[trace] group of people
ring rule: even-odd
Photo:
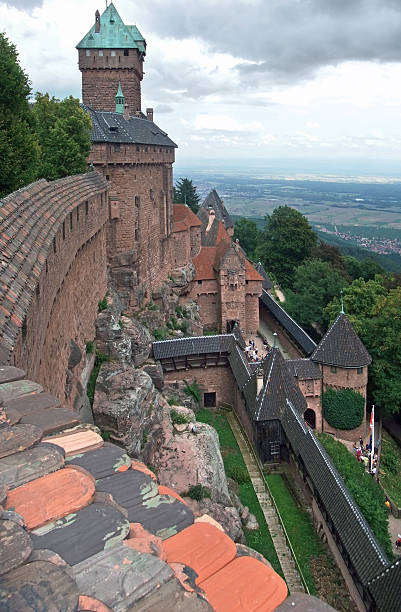
[[[249,339],[245,349],[248,361],[249,361],[253,363],[257,363],[264,359],[265,355],[263,354],[259,354],[259,350],[256,345],[254,340],[253,339]],[[265,352],[268,348],[268,346],[266,341],[264,341],[264,346]]]
[[[375,449],[372,450],[370,442],[364,446],[364,442],[361,436],[359,442],[359,446],[355,442],[353,448],[356,457],[359,462],[364,462],[366,470],[370,472],[374,477],[376,473],[378,466],[378,455],[374,451]],[[373,453],[373,460],[372,457],[372,451]]]

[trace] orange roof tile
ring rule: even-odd
[[[237,552],[235,543],[224,533],[215,527],[207,523],[196,523],[177,534],[169,538],[163,542],[163,547],[166,554],[168,563],[182,563],[192,568],[198,575],[196,579],[196,585],[205,580],[220,570],[229,563],[235,559]]]
[[[195,266],[196,274],[194,280],[206,280],[215,279],[216,275],[214,268],[214,264],[215,260],[217,247],[202,247],[199,253],[193,260],[193,265]]]
[[[251,557],[241,557],[235,559],[219,571],[200,583],[199,585],[205,592],[208,600],[215,612],[271,612],[284,601],[287,595],[287,587],[284,581],[273,569],[268,567],[263,563]]]
[[[245,264],[246,280],[259,281],[263,281],[262,277],[256,270],[249,260],[246,259]]]
[[[189,207],[184,204],[173,204],[173,211],[174,227],[173,231],[183,231],[191,227],[201,226],[202,224],[198,218]]]

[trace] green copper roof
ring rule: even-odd
[[[121,82],[119,80],[118,89],[115,97],[124,98],[124,94],[123,94],[121,86]]]
[[[112,2],[106,9],[100,17],[100,31],[95,33],[95,23],[90,30],[78,44],[76,48],[91,49],[122,49],[126,48],[131,49],[137,49],[144,54],[146,53],[146,42],[135,25],[125,25]]]

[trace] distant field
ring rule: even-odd
[[[273,211],[278,205],[291,205],[305,215],[314,226],[323,228],[327,226],[362,226],[386,228],[401,231],[401,182],[353,182],[341,180],[337,182],[329,180],[300,180],[292,178],[273,178],[255,174],[241,174],[207,171],[191,173],[191,177],[203,197],[215,187],[231,214],[250,217],[263,217]]]

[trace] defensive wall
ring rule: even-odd
[[[109,218],[108,183],[96,171],[51,182],[41,180],[9,195],[0,202],[1,231],[0,342],[3,362],[18,366],[26,371],[29,378],[36,380],[71,408],[78,390],[73,383],[77,383],[84,364],[85,343],[95,337],[94,323],[98,309],[98,302],[105,296],[107,289],[106,266],[106,224]]]

